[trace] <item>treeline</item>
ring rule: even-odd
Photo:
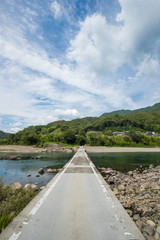
[[[98,117],[89,117],[81,119],[77,119],[70,121],[58,121],[48,124],[44,126],[31,126],[15,134],[11,134],[8,139],[3,139],[3,144],[15,144],[30,145],[45,146],[45,144],[53,142],[56,143],[74,144],[81,145],[87,144],[92,145],[117,146],[160,146],[160,137],[151,137],[143,135],[147,131],[155,132],[160,134],[160,111],[155,113],[134,113],[126,116],[118,115],[114,116]],[[116,131],[125,131],[129,132],[121,136],[114,136],[112,133]]]

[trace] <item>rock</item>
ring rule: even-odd
[[[138,221],[140,217],[139,214],[135,214],[134,216],[133,214],[133,219],[134,221]]]
[[[154,168],[154,164],[150,164],[149,167],[149,169]]]
[[[114,178],[113,177],[109,177],[108,182],[108,183],[112,185],[113,183],[114,185]]]
[[[154,236],[154,237],[156,240],[160,240],[160,237],[158,233],[156,232]]]
[[[150,183],[147,182],[145,183],[140,186],[140,190],[143,191],[146,189],[151,188],[151,187]]]
[[[24,187],[24,189],[29,190],[29,189],[38,190],[38,187],[34,184],[26,184]]]
[[[155,227],[157,225],[151,220],[147,220],[147,224],[151,227]]]
[[[13,190],[21,189],[22,187],[22,186],[19,182],[15,182],[11,187],[12,191]]]
[[[118,190],[123,191],[125,190],[125,186],[122,184],[121,183],[118,187]]]
[[[133,171],[129,171],[128,174],[129,176],[133,176]]]
[[[155,231],[153,227],[147,226],[144,228],[145,233],[146,231],[148,235],[153,236],[155,233]]]
[[[46,187],[44,186],[42,186],[41,185],[40,190],[42,190]]]
[[[57,172],[57,169],[53,169],[50,168],[48,169],[47,170],[48,173],[53,173]]]
[[[155,238],[154,237],[149,235],[149,236],[146,237],[147,240],[155,240]]]
[[[133,214],[133,211],[129,209],[126,209],[126,211],[131,218]]]
[[[26,176],[29,177],[32,175],[30,174],[28,175]]]
[[[40,177],[41,176],[37,174],[36,177]]]
[[[159,235],[160,235],[160,225],[159,225],[156,230]]]
[[[15,155],[11,156],[8,156],[8,160],[20,160],[21,158]]]
[[[35,184],[31,184],[31,189],[36,190],[38,190],[38,188]]]
[[[132,203],[124,203],[123,206],[125,209],[132,209]]]
[[[139,218],[136,222],[137,227],[141,230],[143,225],[143,223]]]
[[[31,160],[32,159],[40,159],[42,157],[40,156],[32,156]]]
[[[118,190],[115,188],[114,187],[113,192],[116,196],[117,195],[119,194]]]
[[[40,168],[38,171],[39,174],[44,174],[44,168]]]

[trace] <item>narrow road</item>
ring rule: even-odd
[[[90,160],[82,147],[81,147],[71,160],[65,167],[47,186],[21,213],[6,230],[4,230],[0,236],[0,239],[19,240],[144,240],[144,238],[134,223],[127,214],[107,185]]]

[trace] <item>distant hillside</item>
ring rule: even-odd
[[[7,133],[6,133],[2,131],[0,131],[0,139],[7,138],[9,138],[9,135],[11,134]]]
[[[144,113],[160,112],[160,103],[156,103],[155,105],[144,108],[142,108],[134,110],[124,110],[124,109],[111,112],[102,114],[101,117],[109,116],[122,115],[128,115],[130,114],[140,112],[138,113],[142,113],[146,112]]]

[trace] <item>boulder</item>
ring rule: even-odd
[[[139,214],[134,214],[133,216],[133,220],[136,221],[138,221],[140,217]]]
[[[44,174],[44,168],[40,168],[38,171],[39,174]]]
[[[159,225],[156,230],[159,235],[160,235],[160,225]]]
[[[156,232],[154,236],[155,240],[159,240],[160,238],[159,234]]]
[[[38,187],[34,184],[26,184],[24,187],[24,189],[29,190],[29,189],[38,190]]]
[[[121,183],[118,187],[118,190],[123,191],[125,190],[125,186],[122,184]]]
[[[20,160],[21,158],[15,155],[11,156],[8,156],[8,160]]]
[[[143,223],[140,219],[136,221],[137,228],[138,227],[141,231],[143,224]]]
[[[147,224],[151,227],[155,227],[157,225],[151,220],[147,220]]]
[[[40,159],[42,157],[40,156],[32,156],[32,159]]]
[[[149,235],[145,238],[148,240],[154,240],[156,239],[152,236]]]
[[[144,230],[148,235],[153,236],[155,233],[155,231],[153,227],[147,226],[144,228]]]
[[[47,169],[47,173],[56,173],[57,171],[57,169],[53,169],[49,168]]]
[[[19,182],[15,182],[11,187],[12,191],[13,190],[21,189],[22,187],[22,186]]]

